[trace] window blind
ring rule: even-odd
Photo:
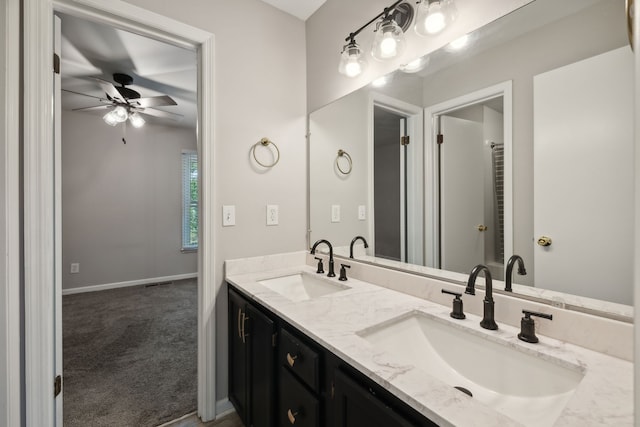
[[[195,250],[198,246],[198,169],[197,152],[193,151],[182,151],[182,250]]]

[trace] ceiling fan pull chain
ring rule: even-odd
[[[122,141],[126,146],[126,142],[127,143],[125,138],[126,136],[126,122],[124,122],[123,125],[123,134]]]

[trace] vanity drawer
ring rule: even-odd
[[[291,334],[282,328],[280,336],[279,354],[278,363],[280,365],[285,366],[306,384],[315,392],[319,393],[319,357],[318,353]]]
[[[317,398],[308,390],[284,367],[280,367],[280,387],[277,420],[277,426],[313,427],[320,426],[319,413],[320,404]]]

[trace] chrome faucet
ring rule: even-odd
[[[324,243],[328,246],[329,250],[329,270],[327,274],[328,277],[335,277],[334,266],[333,252],[333,248],[331,244],[328,240],[322,239],[317,241],[313,244],[313,245],[310,252],[312,255],[315,254],[317,246],[322,243]]]
[[[517,273],[520,275],[527,275],[523,259],[518,255],[514,255],[509,258],[506,269],[505,287],[505,291],[512,292],[512,273],[514,265],[517,260],[518,263],[518,268]]]
[[[480,264],[477,265],[471,270],[465,291],[466,294],[475,295],[475,282],[478,275],[482,270],[484,270],[486,286],[485,289],[485,296],[483,302],[484,308],[483,318],[479,325],[484,329],[495,330],[499,328],[494,319],[494,306],[495,304],[492,295],[492,278],[489,269],[484,265]]]
[[[351,242],[350,247],[350,258],[353,259],[354,257],[353,253],[354,249],[354,245],[357,240],[362,240],[364,244],[364,248],[368,248],[369,247],[367,242],[365,238],[362,236],[355,236]]]

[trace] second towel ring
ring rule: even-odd
[[[280,158],[280,153],[278,148],[276,144],[272,141],[265,137],[253,145],[252,150],[252,154],[255,161],[261,166],[266,168],[270,168],[276,165]],[[271,144],[275,148],[276,152],[276,157],[272,164],[265,164],[258,160],[256,153],[256,148],[260,145],[266,147]]]
[[[335,161],[336,166],[340,173],[346,175],[350,173],[352,169],[352,160],[350,155],[345,151],[339,148],[338,153],[338,154]],[[339,161],[341,157],[346,157],[346,158],[348,162],[348,168],[347,170],[343,170],[343,169],[340,165]]]

